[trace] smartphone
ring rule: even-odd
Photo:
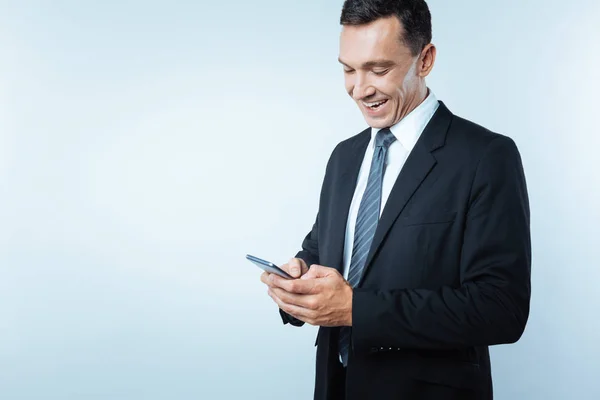
[[[271,273],[273,273],[281,277],[288,279],[294,279],[293,277],[278,267],[274,264],[270,262],[248,254],[246,257],[247,259],[265,271]]]

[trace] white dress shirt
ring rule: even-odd
[[[430,90],[427,98],[415,109],[396,124],[389,128],[397,140],[390,145],[387,155],[386,164],[383,177],[380,217],[393,186],[409,155],[424,129],[429,122],[439,106],[438,100]],[[355,227],[359,206],[366,188],[375,146],[375,136],[380,129],[371,128],[371,139],[367,147],[359,173],[347,220],[343,258],[344,279],[348,279],[349,270],[353,247]]]

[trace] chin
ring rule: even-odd
[[[388,120],[389,120],[389,118],[381,119],[375,119],[365,115],[364,118],[368,125],[373,128],[379,129],[386,128],[392,125]]]

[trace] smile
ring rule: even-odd
[[[364,106],[370,108],[371,110],[375,110],[377,109],[386,103],[389,100],[381,100],[383,101],[373,102],[369,102],[371,103],[366,102],[362,102]]]

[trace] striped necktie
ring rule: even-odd
[[[379,220],[381,205],[382,182],[388,148],[396,139],[388,127],[379,131],[375,138],[375,148],[366,188],[359,207],[355,227],[353,248],[349,270],[348,279],[349,284],[354,287],[359,283],[377,226]],[[340,327],[339,352],[341,356],[343,365],[347,365],[351,334],[351,327]]]

